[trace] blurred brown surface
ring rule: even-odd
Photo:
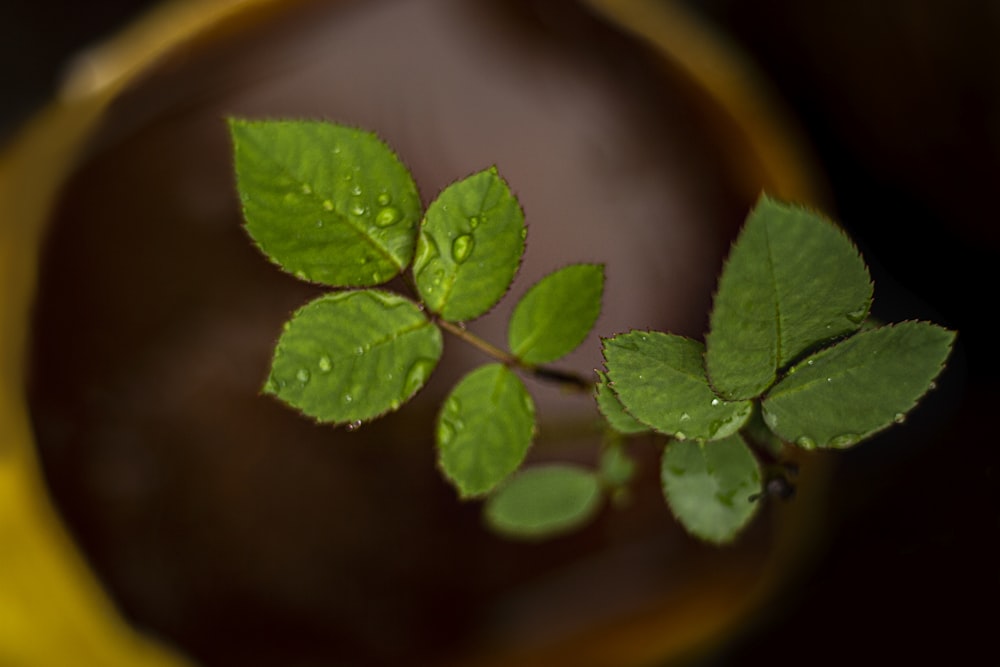
[[[791,0],[690,0],[753,53],[807,129],[832,182],[838,217],[857,239],[874,271],[877,314],[889,320],[910,317],[930,318],[960,331],[960,346],[939,388],[907,425],[844,455],[840,481],[844,504],[832,552],[781,609],[717,665],[795,661],[816,665],[914,659],[960,661],[985,655],[992,630],[989,614],[997,598],[1000,524],[998,453],[988,429],[997,398],[997,359],[990,336],[1000,224],[994,201],[1000,177],[1000,10],[995,2],[900,0],[879,3],[827,0],[804,3]],[[100,17],[89,4],[63,1],[0,7],[1,26],[14,37],[2,43],[17,46],[17,78],[32,73],[22,98],[4,109],[6,127],[42,98],[37,82],[53,80],[53,63],[78,45],[104,33],[142,2],[117,2],[118,15]],[[52,16],[64,17],[55,28]]]

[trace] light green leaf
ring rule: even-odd
[[[509,324],[508,337],[510,350],[516,357],[529,364],[541,364],[553,361],[569,353],[583,342],[600,314],[604,280],[603,266],[595,264],[577,264],[565,267],[541,279],[520,300],[514,310]]]
[[[869,311],[873,290],[867,268],[849,238],[832,223],[807,209],[783,204],[764,196],[759,200],[732,249],[721,276],[713,308],[707,340],[706,368],[713,387],[723,397],[733,400],[757,397],[774,383],[777,371],[820,343],[857,331]]]
[[[761,491],[761,475],[757,461],[739,435],[733,435],[724,439],[710,442],[672,441],[667,445],[662,459],[661,476],[664,494],[671,511],[690,533],[702,539],[715,543],[731,542],[755,514],[758,504],[749,498]]]
[[[488,493],[520,466],[532,441],[535,428],[535,411],[533,401],[519,378],[503,364],[487,364],[466,375],[450,393],[438,417],[436,436],[440,468],[464,498]]]
[[[272,261],[301,279],[338,287],[377,285],[388,281],[409,265],[413,255],[422,206],[415,184],[407,169],[382,141],[368,131],[317,121],[253,121],[230,118],[229,125],[234,145],[237,186],[249,235]]]
[[[471,320],[484,314],[496,304],[508,289],[519,266],[524,249],[525,230],[523,212],[506,184],[493,167],[448,186],[429,206],[419,234],[413,272],[418,292],[430,311],[451,322]]]
[[[577,529],[595,516],[601,505],[600,481],[592,472],[581,467],[565,464],[551,464],[526,469],[516,475],[487,500],[485,514],[488,525],[497,532],[513,538],[532,539],[551,537]]]
[[[667,333],[634,331],[604,340],[604,359],[611,387],[629,414],[657,431],[682,439],[721,439],[737,431],[751,414],[751,401],[727,402],[717,397],[708,385],[702,361],[703,346],[696,341]]]
[[[597,371],[600,381],[596,386],[596,399],[599,411],[604,417],[613,430],[623,434],[636,434],[651,431],[650,427],[637,420],[626,412],[618,397],[608,385],[607,373]]]
[[[903,419],[930,387],[942,368],[955,337],[954,333],[932,324],[920,322],[905,322],[859,333],[806,359],[795,367],[765,397],[762,404],[764,419],[770,429],[786,440],[806,448],[850,446]]]
[[[338,292],[320,297],[295,312],[278,341],[265,391],[321,422],[346,423],[368,420],[398,407],[421,389],[442,354],[442,335],[415,303],[397,295],[375,290]]]

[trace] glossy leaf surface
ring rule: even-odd
[[[577,264],[565,267],[541,279],[520,300],[514,310],[509,324],[508,337],[510,351],[525,363],[541,364],[553,361],[569,353],[584,341],[600,314],[604,280],[603,265]]]
[[[440,468],[464,498],[488,493],[520,466],[532,441],[535,428],[535,411],[533,401],[518,376],[502,364],[488,364],[469,373],[454,388],[446,400],[438,417],[436,435]]]
[[[604,359],[612,389],[631,416],[658,431],[682,439],[721,439],[737,431],[751,414],[750,401],[727,402],[717,397],[708,384],[703,365],[703,346],[696,341],[667,333],[634,331],[604,340]]]
[[[778,371],[817,344],[857,331],[869,312],[873,289],[866,266],[849,238],[838,227],[819,215],[801,207],[786,205],[763,196],[751,213],[724,266],[714,303],[707,340],[706,366],[713,388],[723,397],[732,400],[754,398],[766,390],[775,380]]]
[[[524,248],[526,231],[523,213],[518,202],[494,167],[472,175],[449,186],[430,204],[420,231],[413,271],[418,292],[430,311],[449,321],[457,322],[475,319],[490,310],[507,291],[519,267]]]
[[[954,340],[954,333],[932,324],[920,322],[906,322],[859,333],[804,360],[768,393],[762,404],[764,420],[770,429],[786,440],[806,448],[850,446],[897,422],[901,422],[916,403],[929,389],[942,368]]]
[[[375,134],[357,129],[318,121],[254,121],[230,119],[229,125],[234,146],[237,185],[247,230],[257,245],[273,262],[302,279],[337,287],[368,286],[384,283],[402,271],[412,260],[422,205],[414,182],[407,168]]]
[[[367,420],[398,408],[423,386],[442,354],[441,332],[414,303],[400,296],[376,290],[362,290],[336,293],[320,297],[297,311],[286,325],[275,350],[270,373],[264,390],[320,422],[349,423]]]

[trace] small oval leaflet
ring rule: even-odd
[[[399,407],[423,386],[442,354],[441,332],[413,302],[394,294],[373,290],[336,293],[322,296],[297,311],[285,328],[277,345],[265,390],[320,422],[347,423],[366,421]],[[371,382],[372,377],[383,377],[379,382]]]
[[[518,539],[537,539],[551,537],[577,529],[595,516],[601,506],[602,496],[599,479],[593,472],[578,466],[566,464],[550,464],[529,468],[520,472],[488,499],[484,511],[487,523],[496,532]]]
[[[575,264],[560,269],[546,276],[532,286],[516,305],[508,327],[508,339],[511,352],[527,364],[539,364],[551,362],[569,353],[581,344],[590,332],[600,313],[603,294],[604,278],[603,264]]]
[[[463,497],[477,496],[489,492],[520,466],[532,441],[535,425],[534,404],[520,379],[504,365],[495,363],[485,365],[467,374],[449,394],[438,417],[436,436],[439,464],[443,472]]]
[[[336,287],[356,287],[377,285],[399,274],[412,261],[422,204],[410,173],[391,149],[374,134],[354,128],[317,121],[256,121],[229,119],[229,126],[234,146],[235,169],[247,232],[272,261],[299,278]],[[393,201],[392,206],[380,205],[380,201]]]
[[[473,320],[490,310],[502,297],[509,287],[517,271],[524,249],[524,215],[516,199],[493,167],[451,184],[429,205],[417,242],[413,273],[418,292],[430,311],[451,322]]]

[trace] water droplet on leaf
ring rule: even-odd
[[[392,198],[390,194],[383,192],[378,195],[377,199],[377,203],[381,206],[388,206],[392,202]]]
[[[893,419],[894,423],[899,424],[904,423],[906,419],[906,415],[903,413],[896,413]]]
[[[679,420],[682,422],[689,421],[691,418],[689,414],[685,412],[680,415],[680,416]]]
[[[454,240],[452,247],[452,255],[455,262],[461,263],[467,260],[472,252],[474,244],[474,238],[470,235],[466,234],[458,237]]]
[[[322,208],[327,211],[333,211],[334,209],[334,205],[332,201],[328,199],[322,202]]]
[[[841,434],[830,439],[828,443],[828,447],[840,448],[847,447],[857,443],[860,439],[858,435],[854,434]]]
[[[302,184],[301,189],[301,190],[303,194],[308,195],[312,193],[312,189],[310,185],[308,184]]]
[[[311,375],[308,369],[302,368],[296,372],[296,378],[300,383],[305,384],[309,382]]]
[[[815,441],[807,436],[801,436],[794,442],[799,446],[805,449],[813,449],[816,445]]]
[[[333,366],[332,362],[329,356],[324,355],[319,358],[318,363],[319,370],[325,373],[331,371]]]
[[[380,227],[387,227],[393,225],[401,219],[401,213],[394,207],[388,206],[382,209],[375,215],[375,224]]]
[[[717,398],[713,398],[711,402],[712,407],[713,406],[717,406],[720,404],[720,400]]]
[[[346,425],[346,430],[350,432],[358,431],[362,425],[362,420],[354,420]]]

